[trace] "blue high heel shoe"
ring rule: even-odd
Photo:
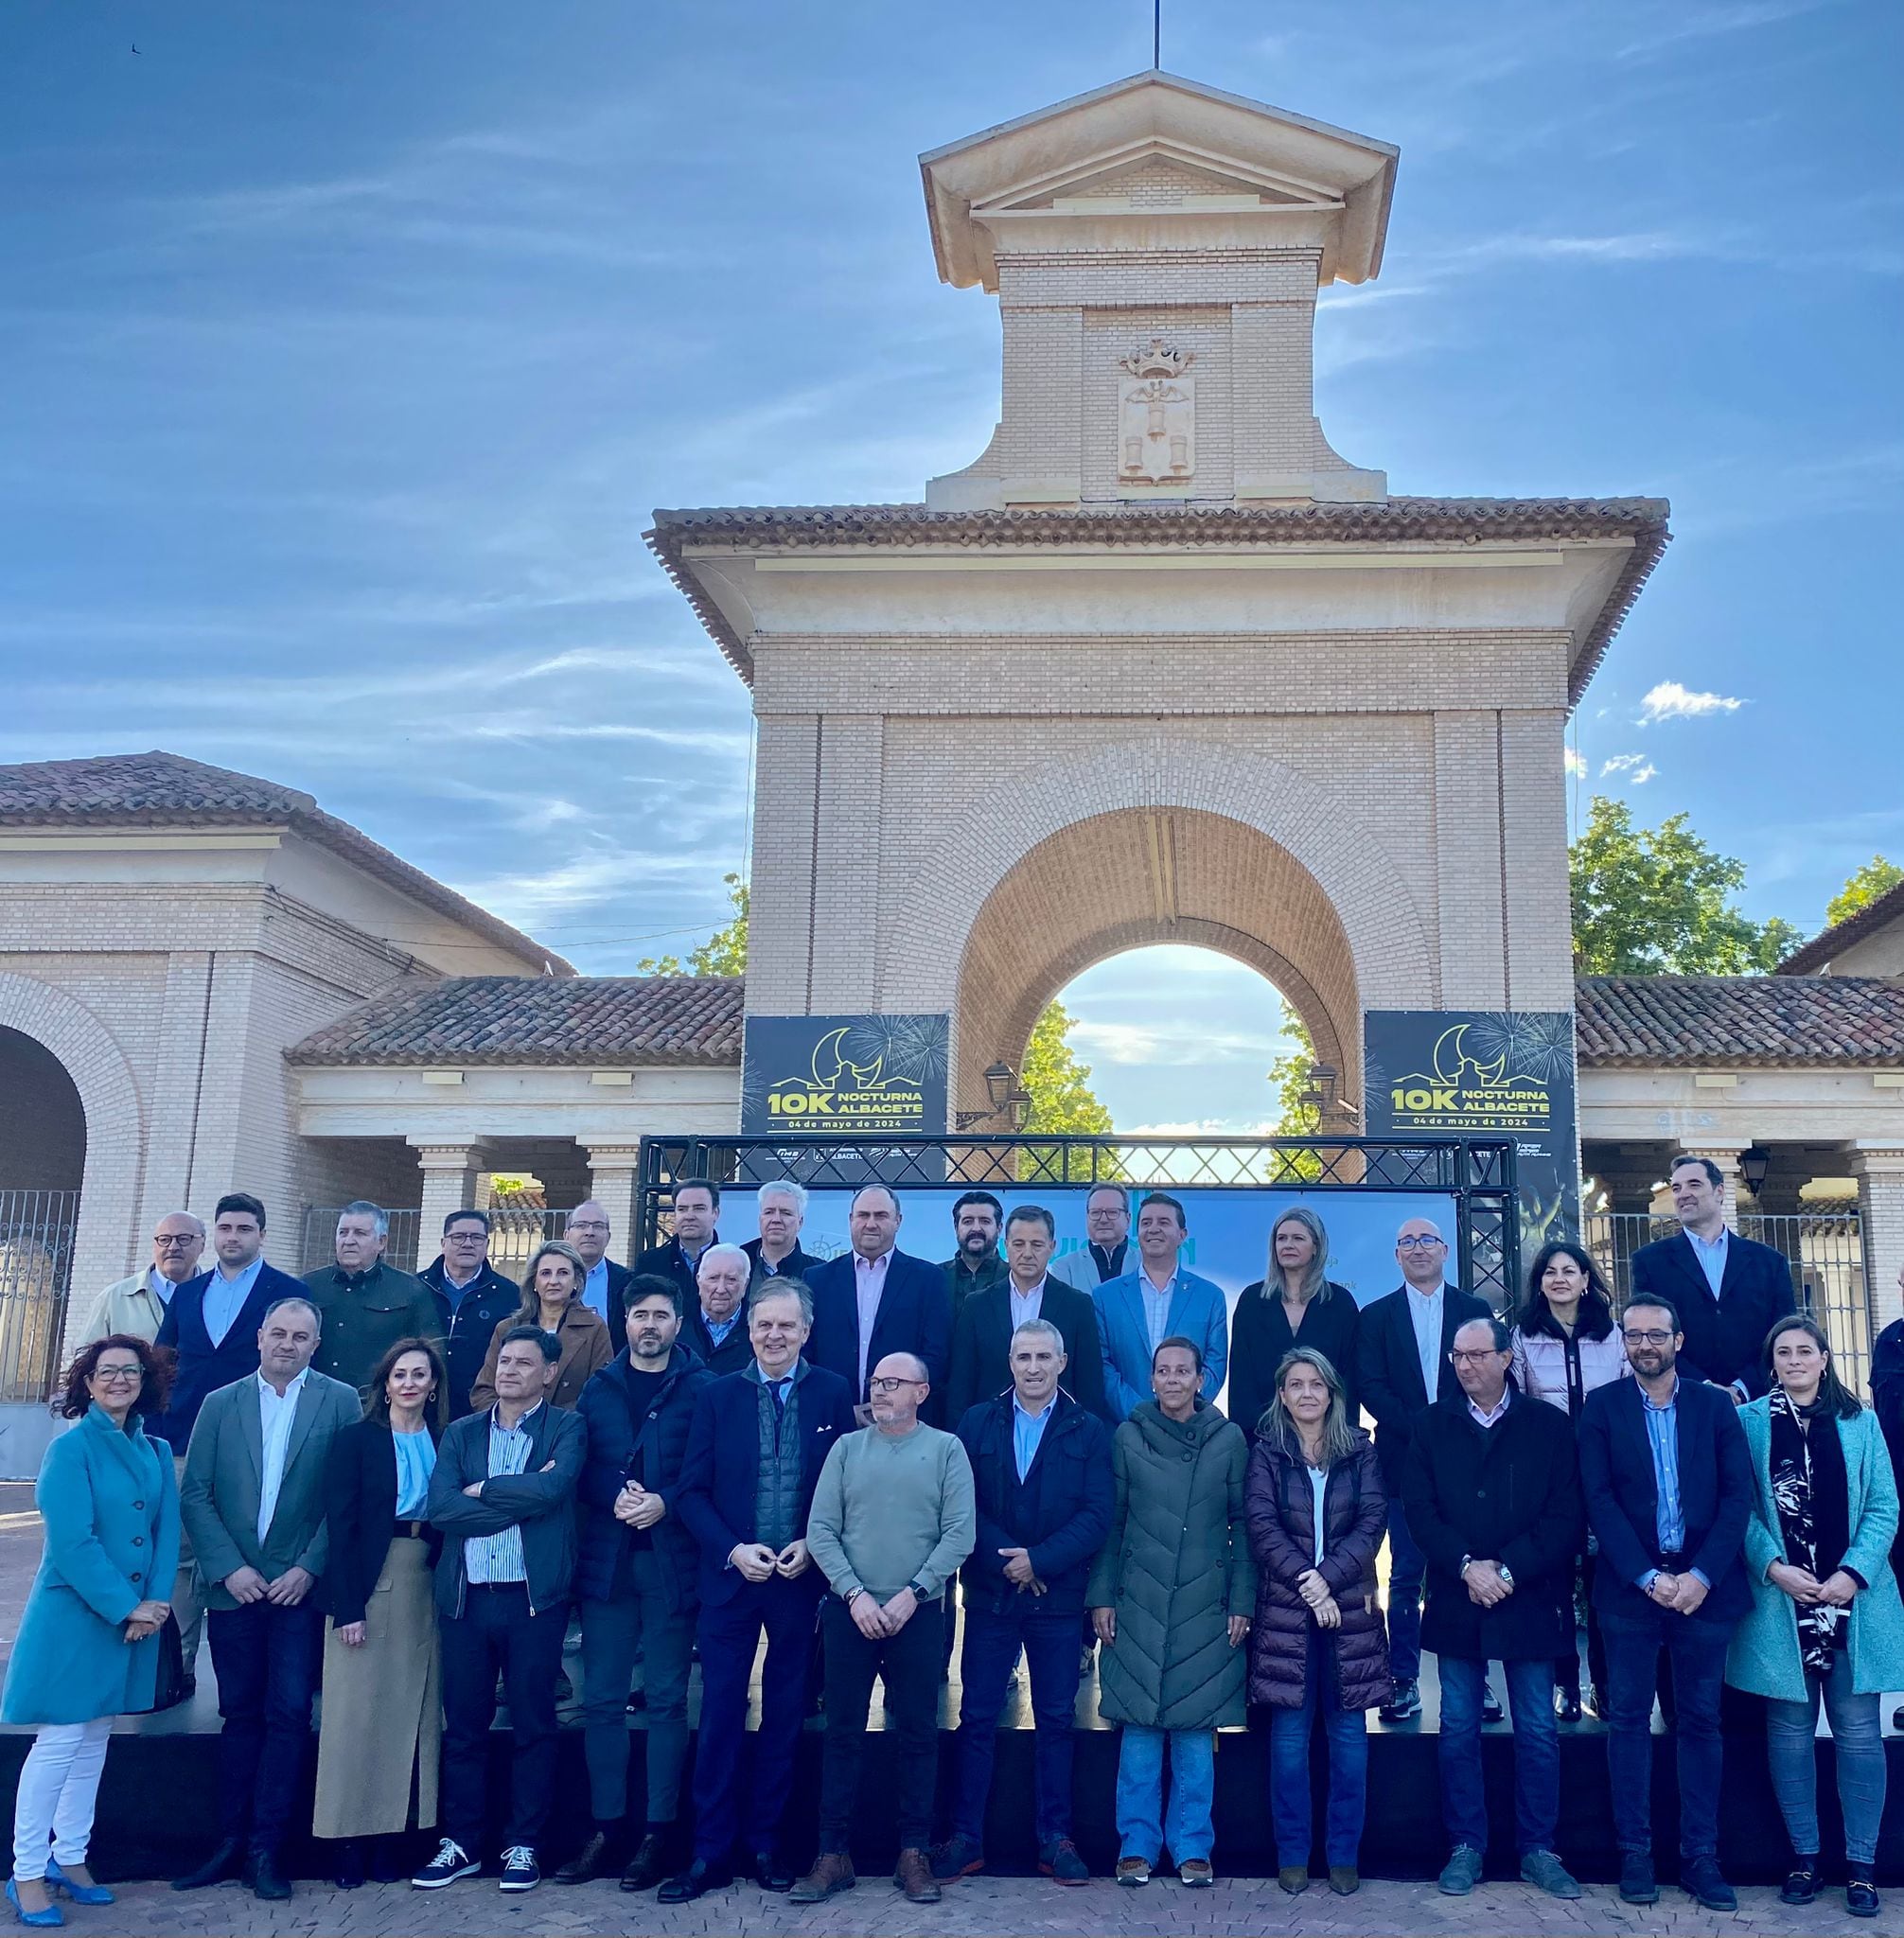
[[[58,1906],[50,1904],[44,1910],[29,1912],[23,1908],[15,1880],[10,1876],[6,1884],[6,1895],[20,1924],[35,1928],[63,1927],[65,1920]]]
[[[82,1885],[74,1882],[66,1876],[56,1859],[49,1859],[45,1880],[50,1888],[64,1891],[73,1903],[95,1907],[111,1905],[116,1902],[115,1894],[108,1889],[96,1885]]]

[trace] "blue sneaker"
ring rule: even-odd
[[[6,1886],[6,1895],[21,1924],[35,1928],[48,1928],[62,1927],[66,1922],[58,1905],[50,1905],[44,1910],[29,1912],[23,1908],[15,1880],[9,1876]]]
[[[115,1893],[97,1885],[82,1885],[75,1883],[65,1876],[56,1859],[49,1859],[45,1879],[49,1889],[64,1892],[73,1902],[79,1905],[95,1907],[112,1905],[116,1901]]]

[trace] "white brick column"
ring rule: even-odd
[[[479,1143],[433,1143],[413,1138],[411,1142],[423,1175],[418,1221],[417,1267],[427,1266],[440,1249],[440,1235],[445,1220],[454,1211],[478,1206],[476,1189],[483,1150]]]
[[[1894,1320],[1904,1318],[1904,1293],[1900,1293],[1898,1272],[1904,1265],[1904,1148],[1855,1150],[1851,1156],[1850,1171],[1858,1182],[1862,1247],[1872,1336]]]
[[[608,1255],[623,1262],[632,1263],[641,1247],[637,1219],[636,1197],[639,1173],[639,1145],[634,1143],[585,1144],[591,1178],[591,1195],[606,1208],[610,1226]]]

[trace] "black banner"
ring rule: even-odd
[[[1578,1239],[1580,1182],[1577,1126],[1574,1018],[1571,1012],[1381,1011],[1365,1013],[1365,1132],[1371,1136],[1513,1133],[1516,1139],[1523,1260],[1530,1263],[1539,1246],[1554,1238]]]

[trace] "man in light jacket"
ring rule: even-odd
[[[174,1211],[159,1221],[152,1237],[152,1261],[145,1270],[114,1283],[102,1293],[81,1334],[72,1344],[72,1351],[116,1333],[154,1342],[174,1292],[198,1275],[206,1236],[204,1224],[190,1212]]]
[[[1183,1267],[1179,1254],[1189,1228],[1182,1202],[1162,1192],[1152,1192],[1139,1207],[1137,1224],[1139,1259],[1136,1268],[1100,1285],[1094,1293],[1102,1336],[1105,1402],[1110,1421],[1120,1422],[1151,1397],[1151,1366],[1155,1350],[1165,1337],[1186,1336],[1197,1343],[1202,1360],[1200,1398],[1213,1403],[1225,1380],[1228,1346],[1226,1303],[1219,1286]]]

